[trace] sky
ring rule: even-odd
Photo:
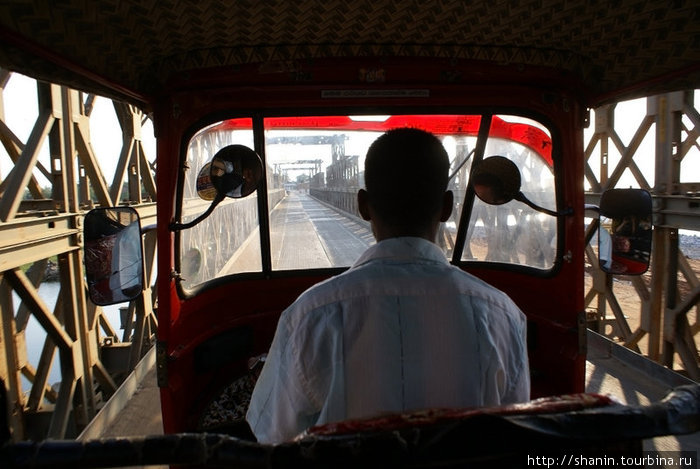
[[[645,98],[618,103],[615,109],[615,129],[624,145],[629,145],[647,112],[647,102]],[[635,162],[652,188],[655,184],[654,176],[655,168],[655,125],[651,126],[634,157]],[[681,182],[700,182],[700,150],[696,144],[685,157],[681,165]],[[620,154],[610,141],[609,148],[609,172],[612,173],[614,166],[620,159]],[[628,169],[617,187],[640,187]],[[588,143],[595,130],[594,117],[595,112],[591,111],[591,123],[588,129],[584,130],[584,144]],[[589,163],[596,174],[599,170],[600,149],[598,145],[594,151],[595,158],[590,158]],[[688,117],[684,115],[683,120],[686,127],[691,130],[695,127]],[[697,89],[694,100],[696,108],[700,107]]]
[[[107,181],[111,183],[122,146],[122,136],[111,100],[99,96],[95,101],[94,106],[90,119],[90,138],[93,149],[99,160]],[[35,80],[19,74],[13,73],[3,92],[4,110],[4,121],[22,142],[26,142],[38,115],[37,93]],[[142,139],[146,155],[149,161],[154,161],[156,153],[155,139],[150,121],[142,128]],[[2,145],[0,145],[0,174],[4,178],[12,168],[13,164]],[[44,143],[39,159],[48,169],[48,144]],[[50,186],[49,182],[39,172],[35,170],[41,187]]]

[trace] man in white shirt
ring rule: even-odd
[[[507,295],[449,263],[435,241],[439,224],[449,218],[454,198],[447,190],[449,159],[439,140],[432,134],[416,129],[397,129],[380,136],[369,149],[365,164],[365,189],[358,192],[359,213],[370,222],[376,241],[347,272],[308,289],[282,314],[267,360],[253,393],[246,419],[259,442],[278,443],[290,440],[309,427],[325,423],[428,408],[492,406],[529,400],[530,385],[526,340],[526,317]]]

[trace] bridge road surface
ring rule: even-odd
[[[273,270],[287,270],[351,266],[374,241],[368,223],[348,216],[302,192],[294,191],[281,200],[270,212],[270,223],[271,261]],[[259,233],[256,229],[221,271],[231,273],[261,271],[261,263]]]
[[[284,198],[272,211],[270,222],[273,270],[280,270],[329,267],[350,267],[374,241],[369,226],[352,219],[333,208],[318,201],[305,193],[294,191]]]
[[[271,215],[272,262],[276,269],[294,269],[309,263],[315,267],[350,266],[374,240],[368,228],[360,223],[317,201],[306,194],[293,192],[276,206]],[[631,405],[638,405],[661,400],[669,389],[666,381],[658,382],[628,363],[621,361],[598,349],[590,349],[586,370],[586,391],[612,395],[620,402]],[[100,437],[133,436],[162,433],[162,421],[160,415],[160,403],[154,367],[143,380],[118,417],[105,427]],[[691,435],[664,437],[645,441],[643,449],[662,451],[700,451],[700,432]],[[240,261],[249,257],[258,270],[260,265],[258,237],[253,235],[254,241],[244,246]],[[589,339],[589,346],[593,345]]]

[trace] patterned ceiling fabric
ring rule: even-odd
[[[321,1],[299,0],[205,0],[193,1],[171,0],[80,0],[6,0],[0,3],[0,67],[82,89],[120,96],[134,102],[150,97],[170,76],[193,69],[324,57],[419,56],[493,61],[497,63],[555,67],[577,75],[594,99],[700,87],[700,1],[620,0],[612,1],[497,0],[470,2],[463,0],[327,0]],[[124,89],[106,90],[101,78],[120,85]],[[82,77],[74,68],[83,68],[95,76]],[[56,65],[70,62],[72,70]]]

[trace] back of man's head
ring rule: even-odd
[[[369,148],[365,162],[365,183],[369,204],[373,209],[376,217],[380,217],[383,222],[409,234],[429,227],[439,216],[448,182],[449,158],[439,139],[431,133],[413,128],[402,128],[389,131],[378,138]]]

